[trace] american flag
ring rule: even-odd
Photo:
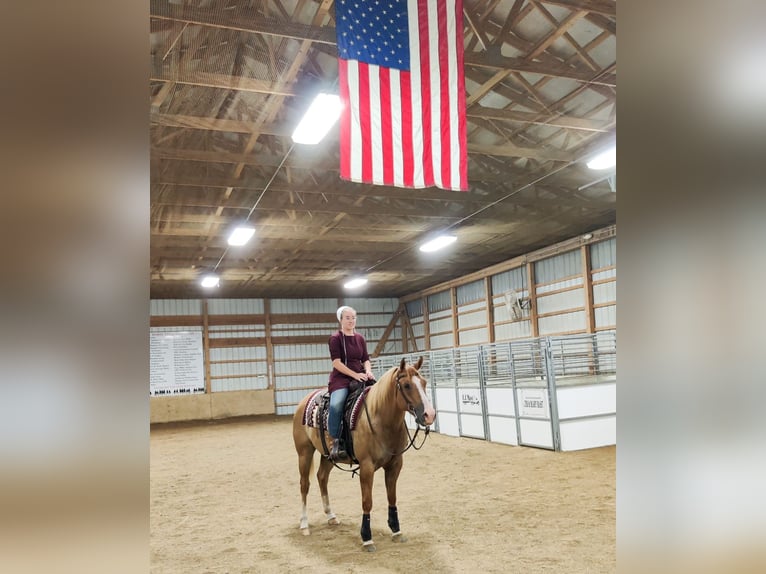
[[[336,0],[335,5],[339,68],[340,95],[343,107],[340,123],[340,178],[356,182],[415,188],[434,186],[451,190],[467,190],[467,166],[463,53],[462,0]]]

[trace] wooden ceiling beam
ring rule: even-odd
[[[540,0],[545,3],[556,5],[576,10],[581,10],[612,17],[616,17],[616,2],[613,0]]]
[[[466,114],[469,118],[473,117],[498,120],[512,121],[577,130],[600,132],[608,132],[613,122],[600,121],[570,116],[563,114],[553,114],[547,117],[535,113],[491,108],[475,105]]]
[[[567,65],[550,62],[544,63],[500,55],[495,51],[488,52],[473,52],[464,54],[464,63],[473,67],[499,69],[510,71],[529,73],[575,80],[583,83],[611,87],[616,87],[616,76],[612,74],[595,74],[591,71],[579,71]]]
[[[508,143],[501,145],[487,145],[472,143],[468,142],[468,153],[478,153],[506,157],[519,157],[555,161],[569,162],[574,160],[572,154],[555,150],[548,150],[518,147]]]
[[[334,27],[309,26],[287,22],[276,22],[272,19],[244,15],[241,11],[235,14],[228,15],[226,11],[218,10],[201,9],[167,2],[162,0],[150,0],[150,18],[173,20],[198,25],[280,37],[336,45],[336,35]]]

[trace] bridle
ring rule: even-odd
[[[395,386],[396,392],[401,393],[402,397],[406,403],[408,412],[410,412],[417,421],[417,415],[415,406],[409,399],[402,388],[400,382],[403,376],[407,377],[406,376],[406,372],[401,371],[397,369],[397,374],[395,382]],[[420,423],[417,424],[420,426]]]

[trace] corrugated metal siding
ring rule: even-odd
[[[550,284],[544,286],[538,287],[537,292],[538,295],[562,289],[580,285],[583,285],[584,281],[582,276],[578,277],[575,277]]]
[[[208,313],[212,315],[239,314],[243,315],[256,314],[263,314],[264,310],[264,303],[263,299],[210,299],[208,302]]]
[[[562,278],[582,274],[582,263],[581,252],[579,249],[559,254],[555,256],[538,261],[534,263],[534,269],[535,281],[537,284],[553,282]]]
[[[432,349],[452,347],[456,345],[455,344],[454,337],[452,333],[448,333],[442,335],[432,336],[430,340],[431,346]]]
[[[459,335],[459,346],[480,344],[488,342],[488,331],[486,327],[482,328],[465,331],[461,331]]]
[[[584,331],[586,327],[586,316],[584,311],[579,311],[548,317],[543,317],[538,319],[538,331],[540,336],[555,334],[566,333],[577,331]]]
[[[539,314],[553,313],[558,311],[562,311],[584,306],[584,289],[580,288],[575,290],[567,291],[547,296],[537,298],[537,310]]]
[[[178,299],[160,299],[150,301],[150,316],[198,315],[202,314],[201,300],[197,299],[180,300]]]
[[[592,274],[592,280],[595,281],[612,278],[616,278],[616,269],[608,269],[610,270],[599,271]]]
[[[595,323],[595,327],[598,329],[606,327],[616,327],[616,306],[614,305],[596,308],[594,311]]]
[[[461,329],[480,326],[486,326],[488,321],[486,309],[482,308],[474,312],[462,313],[458,316],[458,328]]]
[[[590,245],[591,265],[592,269],[598,269],[603,267],[614,266],[616,265],[616,238],[613,237],[606,240],[595,243]]]
[[[523,338],[527,338],[531,336],[531,326],[530,321],[524,320],[495,326],[495,341],[504,341]]]
[[[491,287],[493,295],[500,295],[512,289],[519,293],[527,289],[526,271],[524,267],[519,267],[495,275],[491,277]]]
[[[405,305],[407,315],[411,320],[415,318],[423,316],[423,306],[422,299],[418,299],[413,301],[407,302]]]
[[[612,282],[598,284],[593,286],[593,300],[594,304],[606,303],[616,301],[616,281],[610,281]]]
[[[330,313],[334,315],[338,307],[336,299],[328,298],[313,298],[309,299],[270,299],[270,309],[271,313],[280,314],[297,314]]]
[[[467,284],[456,287],[456,298],[458,306],[482,300],[484,300],[486,296],[484,284],[484,280],[477,280]]]
[[[435,294],[427,296],[429,314],[431,314],[451,308],[451,302],[450,291],[446,290]]]

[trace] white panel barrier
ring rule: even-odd
[[[469,347],[436,350],[423,353],[425,361],[421,371],[429,382],[437,415],[433,431],[452,436],[464,436],[508,444],[568,451],[616,444],[616,332],[602,331],[598,333],[556,337],[545,337]],[[407,424],[413,428],[415,422],[408,420]]]
[[[560,421],[561,451],[568,451],[585,449],[616,444],[616,415],[604,417],[564,421]]]
[[[511,445],[519,445],[516,423],[516,418],[511,418],[488,415],[490,440],[494,442],[498,442]]]
[[[527,446],[532,446],[550,449],[554,448],[551,430],[551,421],[543,420],[525,419],[521,418],[520,423],[521,436],[523,439],[523,444]]]

